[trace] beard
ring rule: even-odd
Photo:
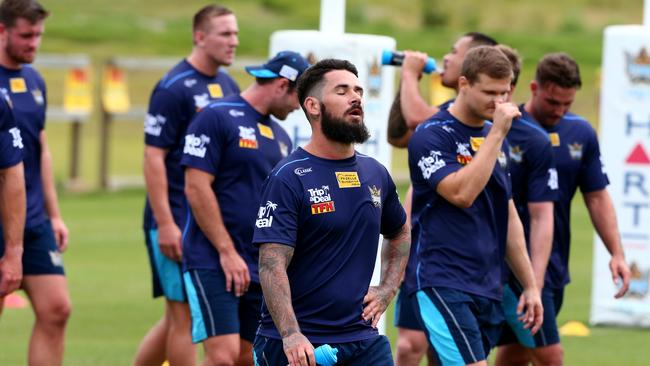
[[[343,118],[339,118],[332,115],[327,111],[325,106],[321,101],[321,110],[322,114],[321,123],[321,132],[330,140],[343,144],[364,143],[369,139],[370,134],[362,119],[361,123],[348,123]]]
[[[22,54],[18,48],[14,43],[8,42],[5,47],[5,51],[8,57],[14,62],[20,64],[31,64],[34,60],[35,54],[28,55]]]

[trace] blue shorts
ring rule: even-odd
[[[458,290],[440,287],[421,289],[415,295],[416,314],[424,326],[429,344],[434,349],[440,365],[463,365],[486,360],[491,349],[496,345],[500,332],[503,315],[500,302],[486,297],[474,295]]]
[[[261,313],[262,297],[261,285],[255,283],[251,283],[248,290],[242,297],[238,298],[231,292],[227,292],[225,288],[225,278],[222,270],[186,270],[184,277],[192,318],[192,339],[194,343],[198,343],[210,337],[231,334],[239,334],[241,338],[252,343],[254,341]]]
[[[58,249],[50,221],[46,221],[34,227],[24,229],[23,243],[24,247],[22,259],[23,275],[64,275],[64,269],[62,256]],[[4,242],[4,237],[0,229],[0,257],[4,256],[5,247]]]
[[[376,336],[365,340],[342,343],[331,343],[330,346],[337,349],[337,365],[342,364],[349,366],[394,366],[390,345],[386,336],[380,335]],[[253,353],[253,357],[255,366],[284,366],[288,364],[287,358],[284,352],[282,340],[270,338],[258,335],[255,339]],[[316,348],[323,344],[311,344]]]
[[[396,300],[394,320],[394,324],[396,327],[414,330],[423,331],[422,327],[415,312],[415,306],[411,303],[415,302],[415,295],[411,296],[401,289]]]
[[[169,300],[180,302],[187,302],[183,278],[182,277],[181,263],[172,260],[162,253],[158,244],[158,229],[145,230],[144,232],[146,240],[146,244],[149,257],[152,274],[153,290],[153,297],[165,296]]]
[[[528,348],[535,348],[547,346],[560,343],[560,339],[556,319],[563,303],[564,289],[551,289],[544,287],[542,291],[542,303],[544,310],[544,320],[542,326],[537,333],[533,336],[528,329],[524,329],[516,314],[516,310],[519,298],[522,292],[521,286],[515,281],[510,281],[510,283],[504,286],[504,295],[502,305],[506,320],[498,345],[504,345],[518,343]]]

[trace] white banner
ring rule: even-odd
[[[614,203],[618,219],[618,224],[628,264],[632,271],[632,280],[629,292],[623,299],[615,300],[613,296],[617,290],[612,282],[608,264],[610,257],[597,234],[594,241],[593,283],[591,317],[591,324],[612,324],[650,327],[650,321],[650,103],[650,27],[636,26],[612,26],[605,30],[604,44],[603,79],[601,90],[600,137],[603,162],[611,183],[608,189]]]

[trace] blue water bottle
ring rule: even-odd
[[[338,351],[337,349],[332,347],[328,344],[325,344],[318,347],[314,350],[315,360],[318,365],[323,366],[330,366],[334,365],[337,361],[337,357],[336,355]]]
[[[383,50],[382,55],[382,65],[386,65],[401,66],[403,62],[405,56],[403,52],[399,51]],[[429,57],[423,68],[423,72],[428,74],[429,73],[436,71],[436,62],[434,58]]]

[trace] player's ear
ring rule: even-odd
[[[460,90],[470,85],[469,81],[468,80],[465,76],[460,76],[458,80],[458,86],[459,90]]]
[[[321,113],[321,105],[319,100],[312,96],[308,96],[305,100],[303,104],[306,112],[310,115],[315,116],[319,116]]]
[[[205,38],[205,34],[207,34],[202,30],[195,30],[193,33],[193,44],[198,46],[202,46]]]
[[[530,83],[530,89],[532,94],[535,95],[537,92],[539,88],[539,85],[536,80],[532,80]]]

